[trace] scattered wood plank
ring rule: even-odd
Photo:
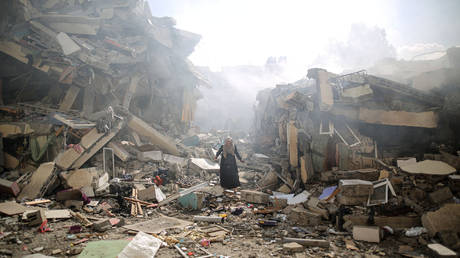
[[[25,202],[25,204],[30,206],[42,204],[49,203],[52,201],[48,199],[44,199],[42,200],[37,200],[33,201]]]

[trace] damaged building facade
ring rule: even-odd
[[[336,215],[337,229],[352,232],[354,240],[359,240],[380,242],[379,228],[387,226],[393,229],[406,229],[406,236],[412,236],[407,228],[418,228],[454,250],[458,250],[458,190],[455,186],[458,182],[457,168],[460,160],[457,152],[459,145],[457,134],[459,129],[456,97],[459,91],[459,48],[451,48],[439,59],[423,61],[402,62],[398,64],[413,72],[407,75],[394,68],[388,73],[388,60],[369,69],[380,76],[368,74],[366,70],[345,74],[336,74],[321,68],[310,68],[306,78],[291,84],[278,85],[273,89],[266,89],[258,93],[254,125],[254,150],[277,157],[272,160],[274,171],[272,178],[278,178],[278,184],[270,187],[267,180],[261,182],[261,186],[285,193],[299,192],[305,189],[310,192],[315,190],[318,183],[332,186],[324,188],[319,198],[326,201],[335,200],[333,208],[329,205],[322,206]],[[304,206],[311,212],[321,215],[321,211],[305,202]],[[412,246],[408,252],[400,247],[399,255],[415,255]],[[367,207],[364,215],[351,207]],[[447,257],[439,253],[436,245],[434,256]],[[313,216],[304,210],[303,216]],[[439,74],[433,78],[427,74]],[[399,67],[395,60],[392,65]]]

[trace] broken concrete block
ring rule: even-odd
[[[185,166],[187,164],[187,160],[181,157],[176,156],[167,154],[164,154],[163,156],[163,160],[168,163],[175,164],[177,164],[181,166]]]
[[[436,211],[432,212],[428,212],[423,215],[421,219],[423,226],[427,229],[430,236],[434,236],[437,232],[445,231],[460,232],[460,204],[446,204]]]
[[[19,194],[20,190],[18,185],[16,182],[12,182],[4,179],[0,179],[0,192],[2,193],[6,193],[11,195],[16,196]]]
[[[295,242],[290,242],[288,243],[284,243],[283,246],[283,251],[290,252],[302,252],[304,248],[303,246]]]
[[[366,204],[369,197],[373,192],[373,186],[372,182],[367,181],[363,180],[339,180],[339,189],[340,191],[337,197],[338,202],[343,205],[362,205]]]
[[[274,198],[272,199],[271,200],[272,206],[278,209],[283,209],[288,206],[287,201],[287,199],[282,199]]]
[[[288,214],[288,218],[290,223],[292,224],[304,226],[308,226],[317,225],[321,223],[321,215],[314,213],[311,212],[307,210],[302,207],[294,207]]]
[[[155,186],[150,186],[150,187],[138,190],[138,199],[141,200],[147,201],[151,200],[155,200],[156,199],[155,192]]]
[[[76,52],[80,51],[81,49],[66,33],[62,32],[61,32],[57,34],[56,39],[60,46],[64,54],[65,55],[69,55]]]
[[[81,188],[80,187],[81,192],[88,197],[93,198],[91,197],[95,197],[94,188],[91,186],[85,186]]]
[[[4,214],[8,216],[12,216],[14,215],[21,214],[28,209],[27,208],[27,207],[17,203],[14,201],[6,201],[1,203],[0,204],[0,214]]]
[[[368,197],[364,196],[355,196],[357,197],[350,196],[346,196],[340,194],[340,192],[337,196],[337,200],[339,204],[344,205],[366,205],[367,203]]]
[[[241,199],[247,202],[252,203],[258,203],[263,204],[268,203],[270,199],[268,198],[271,196],[265,193],[256,191],[248,190],[242,190],[241,193]]]
[[[115,137],[124,125],[124,124],[125,123],[121,122],[116,125],[116,126],[112,127],[110,133],[106,134],[95,143],[91,148],[87,150],[80,156],[78,158],[72,166],[73,169],[79,168],[98,152],[101,149],[114,137]]]
[[[201,158],[191,158],[189,164],[190,168],[191,168],[196,171],[217,172],[219,171],[220,167],[218,163],[211,161],[207,159]]]
[[[45,215],[47,219],[59,219],[70,218],[72,217],[71,212],[69,209],[54,209],[52,210],[45,210]]]
[[[28,223],[29,226],[35,226],[40,225],[48,218],[46,218],[44,210],[40,210],[42,209],[38,210],[33,210],[25,211],[22,216],[22,220]]]
[[[269,171],[258,183],[258,184],[260,187],[266,189],[264,188],[274,189],[276,186],[278,182],[278,176],[273,171]]]
[[[316,247],[329,248],[330,244],[329,241],[320,239],[312,239],[294,238],[283,238],[283,242],[285,243],[294,242],[303,246],[308,247]]]
[[[389,216],[391,217],[383,216],[374,216],[375,225],[382,227],[389,226],[394,229],[405,229],[413,227],[420,226],[421,225],[419,216]],[[353,225],[367,225],[368,216],[364,215],[345,215],[344,218],[345,221],[351,221]]]
[[[398,159],[397,162],[397,167],[401,168],[402,167],[408,165],[414,164],[418,162],[417,161],[416,158],[405,158],[403,159]]]
[[[316,197],[311,197],[305,204],[304,202],[304,206],[305,208],[312,207],[317,207],[319,202],[319,199]]]
[[[92,228],[93,226],[93,229],[99,232],[104,232],[112,228],[112,223],[111,225],[110,219],[107,219],[99,221],[93,223]]]
[[[367,181],[363,180],[356,180],[352,179],[350,180],[340,180],[339,183],[340,194],[344,195],[345,196],[370,196],[368,195],[373,193],[373,187],[372,182]]]
[[[63,180],[64,185],[69,188],[73,188],[78,189],[88,186],[92,186],[94,180],[98,177],[99,171],[96,167],[91,167],[93,168],[89,168],[79,169],[63,172],[59,175]]]
[[[68,89],[66,93],[59,106],[59,110],[64,111],[69,111],[72,107],[80,91],[80,88],[76,86],[72,85],[68,88]]]
[[[288,194],[292,191],[291,190],[288,185],[284,184],[278,188],[277,191],[277,192],[286,193],[284,194]]]
[[[56,195],[56,199],[57,201],[74,200],[79,200],[77,201],[83,200],[82,194],[80,190],[78,189],[68,189],[70,190],[65,190],[57,192]]]
[[[163,160],[163,153],[160,151],[148,151],[144,152],[138,152],[137,157],[138,160],[141,161],[150,161],[148,160],[156,161],[158,162]]]
[[[444,246],[440,244],[434,243],[436,244],[428,244],[428,248],[432,251],[436,258],[437,257],[457,257],[457,253]]]
[[[67,208],[72,209],[81,210],[83,206],[83,201],[75,200],[65,200],[64,202],[64,206]]]
[[[125,162],[130,158],[130,154],[119,144],[117,143],[111,142],[106,146],[113,149],[115,156],[117,156],[121,161]]]
[[[60,153],[56,158],[55,161],[57,166],[63,170],[65,170],[69,169],[76,160],[80,157],[81,153],[80,153],[76,150],[73,148],[69,148],[64,152]]]
[[[203,207],[203,203],[205,198],[205,194],[196,192],[179,197],[178,200],[178,202],[182,207],[186,209],[197,210],[201,210]]]
[[[81,138],[80,144],[84,149],[88,149],[92,147],[103,135],[104,137],[104,133],[99,133],[96,128],[93,128]]]
[[[29,199],[34,199],[42,196],[46,190],[46,186],[50,184],[51,179],[55,170],[55,162],[48,162],[46,163],[42,163],[38,169],[33,173],[29,183],[23,188],[18,197],[20,199],[26,198]]]
[[[379,243],[381,239],[381,232],[379,227],[375,226],[353,226],[353,239],[356,240],[364,241],[369,242]]]
[[[441,204],[444,202],[453,198],[453,195],[449,187],[444,187],[442,188],[437,190],[429,194],[429,196],[430,200],[434,203]]]
[[[317,207],[313,206],[309,206],[304,204],[304,207],[310,211],[314,213],[318,214],[322,216],[322,218],[327,219],[329,218],[329,212],[325,209],[324,209]]]
[[[146,137],[150,140],[151,143],[158,146],[163,150],[173,155],[179,155],[179,152],[176,147],[172,140],[169,139],[165,136],[160,133],[142,120],[138,117],[132,116],[132,119],[128,122],[128,126],[137,133]]]

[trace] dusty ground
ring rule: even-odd
[[[329,232],[334,226],[325,221],[322,225],[311,227],[303,227],[301,232],[287,221],[281,221],[277,226],[269,227],[262,227],[257,224],[257,219],[265,215],[256,215],[252,212],[255,207],[251,208],[246,207],[243,214],[236,216],[227,211],[228,216],[227,221],[219,225],[231,231],[222,242],[211,243],[206,249],[209,253],[219,256],[242,257],[374,257],[384,256],[393,257],[400,256],[397,252],[401,242],[396,242],[393,236],[387,238],[382,242],[378,244],[367,243],[353,240],[350,234],[342,235],[336,235]],[[103,233],[95,233],[89,228],[80,233],[75,235],[75,239],[69,239],[68,230],[70,226],[80,224],[72,219],[57,221],[50,221],[49,225],[52,231],[43,233],[38,232],[36,227],[22,226],[17,217],[6,217],[1,220],[2,232],[13,232],[0,240],[0,253],[5,254],[12,252],[13,258],[33,253],[38,253],[60,257],[68,256],[75,257],[85,247],[86,243],[73,244],[80,240],[86,238],[90,241],[124,239],[130,240],[135,236],[126,229],[121,227],[115,227]],[[179,241],[181,246],[186,248],[185,253],[192,252],[195,258],[207,254],[198,248],[200,241],[199,229],[213,224],[200,222],[184,229],[170,229],[163,232],[160,236],[169,236]],[[284,251],[281,240],[282,237],[294,237],[320,239],[327,239],[330,243],[330,249],[315,247],[307,248],[300,252],[292,253]],[[201,211],[190,212],[181,210],[174,204],[161,209],[163,214],[183,219],[191,220],[194,215],[202,215],[209,211],[205,208]],[[177,250],[172,247],[163,247],[157,252],[157,257],[181,257]],[[223,196],[225,210],[236,206],[241,207],[245,205],[233,196]],[[157,219],[159,215],[152,211],[148,218],[125,218],[126,224],[133,224],[138,222]],[[421,240],[416,238],[407,240],[416,244]],[[266,215],[267,218],[273,215]]]

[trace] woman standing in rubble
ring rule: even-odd
[[[227,137],[224,144],[220,147],[216,155],[215,160],[222,154],[220,165],[220,183],[223,188],[234,188],[240,186],[240,183],[238,174],[238,170],[236,162],[236,156],[243,164],[244,162],[238,152],[236,145],[234,145],[231,137]]]

